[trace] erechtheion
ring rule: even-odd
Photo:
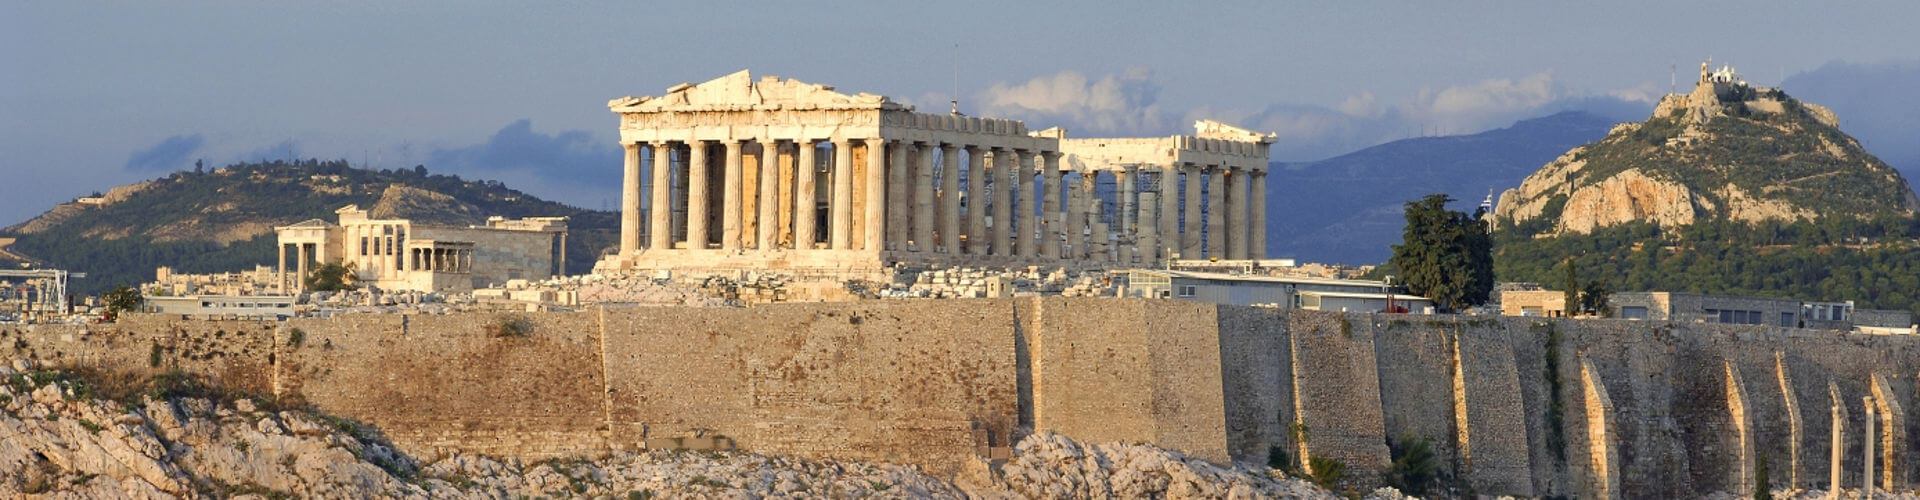
[[[1056,265],[1123,267],[1172,258],[1259,259],[1265,255],[1265,176],[1272,137],[1212,121],[1198,121],[1194,135],[1144,138],[1068,138],[1061,128],[1031,131],[1019,120],[922,113],[878,94],[839,94],[833,87],[768,76],[756,80],[744,70],[700,84],[677,84],[658,97],[625,97],[608,102],[619,118],[625,160],[620,251],[598,262],[599,269],[786,269],[858,273],[877,271],[895,263],[995,266]]]

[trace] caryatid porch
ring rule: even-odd
[[[1035,264],[1109,266],[1150,263],[1167,255],[1154,235],[1204,231],[1205,223],[1175,224],[1167,231],[1159,211],[1138,209],[1166,205],[1134,175],[1126,176],[1132,189],[1095,189],[1133,166],[1106,161],[1075,161],[1062,154],[1064,132],[1054,129],[1030,133],[1021,121],[921,113],[874,94],[839,94],[830,87],[771,77],[754,80],[744,71],[697,85],[676,85],[663,96],[612,100],[609,107],[620,116],[625,158],[620,251],[600,261],[600,269],[786,269],[860,273],[880,271],[893,262],[1012,266]],[[1177,135],[1153,139],[1176,147],[1154,159],[1205,166],[1265,173],[1265,142]],[[1258,209],[1243,209],[1242,221],[1208,233],[1223,240],[1202,250],[1227,259],[1236,247],[1259,248]],[[1214,207],[1264,206],[1254,194],[1205,206]],[[1210,193],[1243,192],[1260,181],[1245,180]]]

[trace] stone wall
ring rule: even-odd
[[[1775,486],[1824,487],[1829,483],[1833,400],[1845,405],[1842,481],[1859,486],[1866,417],[1876,419],[1876,482],[1884,486],[1913,485],[1916,423],[1903,409],[1914,405],[1920,338],[1753,326],[1628,321],[1350,314],[1206,305],[1182,300],[1050,298],[763,305],[749,308],[634,307],[544,314],[351,315],[283,322],[193,321],[134,315],[114,325],[45,325],[0,329],[0,355],[150,374],[179,368],[239,389],[308,402],[329,413],[374,424],[407,450],[427,456],[462,451],[538,459],[652,447],[741,447],[761,452],[914,463],[948,475],[976,457],[1004,457],[1009,443],[1031,430],[1053,430],[1081,440],[1149,442],[1213,460],[1263,463],[1279,449],[1292,467],[1341,461],[1354,486],[1371,486],[1391,462],[1388,439],[1427,439],[1458,484],[1480,494],[1604,497],[1679,497],[1715,490],[1746,492],[1763,461]]]

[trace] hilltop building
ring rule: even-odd
[[[456,226],[418,223],[405,219],[372,219],[365,210],[351,204],[336,211],[339,216],[338,224],[315,219],[275,228],[278,238],[278,281],[283,290],[305,291],[302,278],[319,263],[336,263],[352,267],[356,283],[388,290],[406,290],[426,292],[463,291],[503,284],[509,280],[536,280],[564,274],[567,217],[489,218],[484,226]]]
[[[1856,309],[1852,302],[1826,302],[1789,299],[1664,292],[1616,292],[1607,297],[1615,318],[1626,319],[1704,323],[1742,324],[1838,330],[1871,329],[1885,333],[1896,329],[1909,334],[1914,324],[1910,311]],[[1500,293],[1501,314],[1507,316],[1548,317],[1566,317],[1564,291],[1540,290],[1507,290]]]
[[[1032,131],[1016,120],[922,113],[881,95],[839,93],[832,87],[740,71],[698,85],[676,84],[659,97],[625,97],[608,102],[619,119],[625,161],[620,252],[598,262],[599,270],[656,269],[706,271],[780,269],[853,275],[879,273],[894,263],[1013,267],[1028,265],[1121,267],[1171,258],[1259,259],[1265,256],[1265,176],[1271,136],[1210,121],[1199,121],[1194,134],[1149,138],[1069,139],[1061,128]]]
[[[1129,271],[1126,296],[1146,298],[1170,298],[1231,305],[1258,305],[1315,310],[1355,312],[1429,312],[1433,306],[1432,300],[1421,296],[1393,292],[1392,287],[1384,281],[1239,274],[1171,270],[1135,269]]]

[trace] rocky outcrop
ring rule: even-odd
[[[1637,170],[1627,170],[1595,184],[1576,189],[1567,200],[1560,222],[1561,230],[1577,233],[1588,233],[1596,228],[1636,221],[1651,222],[1664,227],[1684,226],[1693,223],[1696,216],[1696,201],[1690,189],[1680,183],[1655,179]]]
[[[1001,465],[978,460],[954,482],[932,476],[914,467],[847,461],[804,460],[731,452],[580,450],[599,458],[528,463],[458,453],[423,465],[386,444],[372,428],[304,411],[272,408],[252,400],[194,396],[206,392],[190,384],[161,385],[173,390],[146,390],[126,403],[100,398],[102,387],[62,372],[32,370],[24,361],[0,368],[0,372],[0,497],[129,498],[226,497],[234,496],[356,498],[688,497],[1085,498],[1340,498],[1307,482],[1248,465],[1226,467],[1145,445],[1079,443],[1055,434],[1037,433],[1019,442],[1013,458]],[[1404,498],[1391,489],[1381,489],[1368,498]]]

